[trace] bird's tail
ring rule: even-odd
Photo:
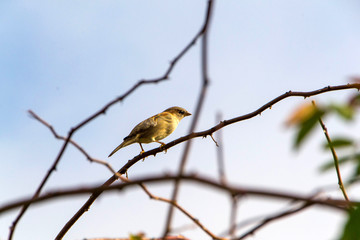
[[[123,147],[124,147],[124,143],[126,142],[123,142],[118,146],[110,153],[108,157],[110,157],[116,152]]]
[[[129,141],[129,139],[124,138],[124,141],[111,152],[108,157],[110,157],[116,152],[120,149],[133,143],[135,142],[133,141]]]

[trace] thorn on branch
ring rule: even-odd
[[[212,139],[216,145],[218,148],[219,146],[217,142],[214,138],[212,134],[210,134],[210,135]]]

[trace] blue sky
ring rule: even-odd
[[[66,135],[69,129],[127,90],[138,81],[161,76],[166,70],[169,63],[195,35],[203,22],[207,1],[38,1],[0,1],[0,106],[2,114],[0,121],[0,180],[3,202],[32,194],[58,153],[61,142],[53,138],[48,129],[29,117],[26,111],[31,109],[48,122],[62,135]],[[341,1],[229,1],[215,2],[209,38],[209,75],[211,83],[197,130],[205,130],[214,125],[216,112],[221,111],[225,120],[253,111],[271,99],[289,90],[307,91],[348,82],[350,76],[359,76],[360,4],[357,0]],[[298,153],[292,150],[293,130],[285,128],[283,123],[294,108],[304,102],[302,98],[292,98],[278,104],[258,117],[223,129],[226,170],[230,181],[237,184],[280,189],[308,194],[324,186],[336,186],[336,173],[320,174],[317,168],[331,156],[320,149],[323,138],[321,131],[316,132]],[[199,41],[184,57],[172,72],[169,80],[156,85],[146,85],[75,134],[74,139],[94,157],[108,161],[116,170],[139,151],[137,144],[124,148],[111,158],[106,157],[138,122],[171,106],[178,105],[193,113],[200,89],[200,46]],[[101,197],[68,234],[66,239],[81,239],[87,237],[122,237],[141,231],[152,237],[161,233],[167,209],[164,203],[149,200],[145,194],[138,189]],[[310,235],[315,239],[330,239],[337,235],[344,218],[340,213],[317,208],[264,228],[251,239],[261,239],[304,239]],[[32,207],[19,224],[14,239],[51,239],[87,198],[79,198],[51,202],[47,205]],[[215,207],[229,204],[229,197],[185,185],[181,192],[180,203],[216,233],[222,232],[228,223],[228,210]],[[70,147],[45,189],[103,182],[111,175],[103,166],[89,163],[78,151]],[[159,154],[135,165],[130,172],[130,178],[176,171],[184,145],[180,144],[166,154]],[[215,147],[210,138],[194,140],[187,171],[217,177]],[[248,198],[241,202],[238,221],[284,209],[287,203]],[[346,125],[329,117],[327,124],[332,134],[359,132],[359,124]],[[18,212],[14,211],[0,217],[0,240],[7,237],[9,226]],[[322,95],[314,98],[320,102],[345,100],[353,90]],[[192,120],[186,117],[165,143],[186,134]],[[207,239],[206,235],[199,230],[181,232],[191,239]],[[169,187],[155,186],[150,189],[163,197],[169,196]],[[175,227],[190,223],[181,213],[176,213]],[[148,150],[154,148],[157,144],[143,145]],[[204,203],[198,199],[214,199]],[[342,197],[336,190],[332,195]]]

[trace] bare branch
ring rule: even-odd
[[[216,150],[217,154],[218,170],[220,181],[221,182],[225,184],[226,182],[225,170],[224,163],[224,154],[223,149],[222,136],[221,131],[217,131],[217,136],[219,144],[216,141],[216,146],[217,146]],[[216,115],[216,123],[221,122],[222,118],[221,112]],[[212,134],[211,135],[212,137]]]
[[[126,178],[123,177],[112,168],[110,164],[105,161],[104,161],[91,157],[81,146],[71,139],[68,141],[84,155],[90,162],[94,162],[102,165],[109,169],[111,173],[117,175],[117,177],[121,179],[122,181],[126,181]],[[55,138],[65,141],[67,141],[67,140],[65,137],[58,135],[54,128],[51,125],[41,118],[36,114],[33,111],[29,110],[29,114],[34,118],[44,125],[49,128],[49,129],[53,134]]]
[[[74,132],[72,128],[69,133],[55,160],[44,177],[34,194],[32,199],[36,199],[39,195],[46,183],[53,171],[55,171],[58,164],[68,144],[71,137]],[[23,204],[22,208],[17,216],[11,225],[8,239],[11,240],[12,238],[17,225],[20,220],[30,205],[31,201],[27,203],[29,204]]]
[[[117,191],[136,186],[140,184],[149,183],[162,183],[172,181],[177,181],[179,180],[196,183],[216,189],[235,196],[243,196],[247,195],[264,197],[278,199],[297,201],[324,206],[339,210],[346,211],[352,206],[356,206],[360,205],[360,202],[348,201],[337,199],[333,199],[326,197],[320,198],[315,198],[312,196],[308,196],[279,191],[238,186],[227,184],[225,185],[206,177],[197,176],[197,175],[171,176],[162,176],[146,177],[126,182],[114,184],[111,186],[104,184],[101,187],[97,186],[69,188],[64,190],[60,190],[48,191],[47,193],[37,197],[38,198],[29,197],[22,200],[14,200],[7,204],[0,205],[0,213],[2,214],[10,210],[32,203],[39,203],[44,201],[61,197],[93,193],[93,195],[101,193],[105,191]]]
[[[230,226],[229,230],[228,235],[232,237],[235,235],[236,229],[236,225],[237,213],[239,202],[238,196],[232,196],[232,200],[230,216]]]
[[[273,105],[289,97],[298,96],[304,97],[308,97],[328,92],[341,90],[348,89],[360,89],[360,83],[353,83],[355,84],[350,84],[335,86],[330,86],[320,89],[312,91],[306,92],[295,92],[289,91],[277,97],[264,105],[258,109],[248,114],[237,117],[227,120],[222,121],[218,124],[211,128],[207,130],[199,132],[189,134],[183,137],[177,139],[161,147],[156,148],[148,151],[136,156],[132,159],[127,162],[117,173],[125,174],[129,168],[140,160],[148,156],[153,155],[155,156],[156,154],[172,147],[178,144],[193,138],[199,137],[203,137],[213,133],[226,126],[255,117]],[[98,191],[93,193],[87,201],[78,211],[68,222],[61,231],[57,239],[61,239],[70,227],[81,217],[83,213],[89,209],[92,204],[102,192]],[[109,186],[117,179],[116,175],[112,175],[103,185],[103,187]]]
[[[250,119],[257,116],[267,109],[271,106],[289,97],[299,96],[302,97],[308,97],[319,94],[327,92],[348,89],[360,89],[360,84],[356,83],[357,84],[350,84],[335,86],[329,86],[318,90],[307,92],[294,92],[290,91],[283,94],[277,97],[264,105],[258,109],[250,113],[237,117],[228,120],[224,120],[210,129],[199,132],[194,132],[187,135],[179,138],[168,143],[162,146],[145,152],[136,156],[132,159],[127,162],[118,172],[123,174],[133,165],[140,160],[148,156],[152,155],[156,156],[157,153],[161,152],[181,143],[197,137],[205,137],[212,134],[217,131],[226,126],[239,122]]]
[[[313,205],[312,203],[305,202],[300,206],[294,209],[290,209],[288,210],[272,216],[268,217],[265,219],[258,225],[254,227],[244,234],[237,238],[234,239],[238,240],[241,240],[246,238],[247,237],[252,235],[258,230],[271,222],[296,213],[301,211]]]
[[[145,185],[141,183],[140,185],[149,197],[152,199],[168,203],[169,204],[181,211],[184,214],[190,219],[207,234],[213,239],[221,240],[225,240],[226,239],[218,236],[217,236],[213,233],[207,228],[196,218],[176,202],[174,202],[169,199],[164,198],[153,195],[146,187]]]

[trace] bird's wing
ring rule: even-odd
[[[147,130],[156,126],[157,125],[158,115],[155,115],[141,122],[137,125],[134,128],[130,133],[124,140],[127,138],[130,138],[142,133]]]
[[[173,120],[173,117],[171,113],[167,112],[163,112],[157,115],[158,117],[159,118],[160,118],[165,121],[170,122]]]

